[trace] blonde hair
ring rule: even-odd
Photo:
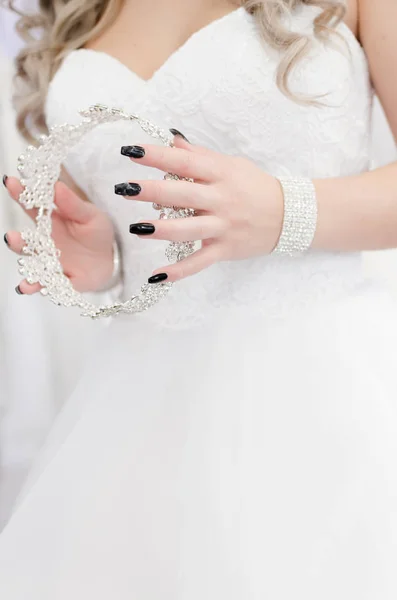
[[[44,112],[44,105],[49,83],[67,54],[71,51],[82,47],[91,39],[101,34],[116,19],[124,0],[39,0],[39,14],[24,14],[15,7],[15,0],[8,0],[7,5],[19,15],[17,30],[26,44],[16,59],[17,69],[15,103],[17,111],[17,127],[24,137],[30,141],[34,141],[33,132],[46,132]],[[288,86],[288,82],[291,71],[299,60],[308,52],[312,40],[308,35],[298,34],[288,29],[285,24],[285,17],[298,7],[304,5],[311,5],[321,9],[314,21],[314,35],[320,39],[325,39],[344,17],[346,11],[345,0],[240,0],[241,4],[257,18],[261,31],[266,42],[282,53],[277,76],[277,83],[281,91],[288,96],[292,96]]]

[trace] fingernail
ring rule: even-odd
[[[115,185],[115,186],[114,190],[116,195],[126,196],[130,197],[137,196],[141,193],[142,189],[140,185],[135,183],[122,183]]]
[[[139,159],[144,157],[145,155],[145,150],[143,147],[139,146],[123,146],[121,149],[121,154],[128,157],[133,158]]]
[[[172,128],[168,131],[170,131],[172,135],[181,137],[184,140],[188,143],[190,144],[190,142],[186,137],[186,136],[176,129]]]
[[[10,245],[7,234],[8,233],[4,234],[4,239],[3,237],[5,244],[8,246],[6,247],[10,247]]]
[[[163,282],[167,280],[168,279],[168,275],[166,273],[162,273],[153,276],[149,278],[148,283],[151,284],[155,284]]]
[[[8,177],[7,175],[4,175],[2,180],[4,187],[7,187],[7,183]]]
[[[140,235],[151,235],[155,233],[155,228],[152,224],[146,223],[136,223],[138,224],[134,224],[130,225],[130,229],[129,230],[131,234]]]
[[[15,289],[16,293],[19,295],[24,295],[20,288],[20,286],[17,286]]]

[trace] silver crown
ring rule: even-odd
[[[149,121],[138,116],[128,114],[121,110],[100,105],[95,105],[78,113],[84,118],[79,125],[66,124],[53,127],[48,136],[40,136],[38,147],[29,146],[24,154],[19,157],[18,169],[24,190],[19,199],[20,203],[28,209],[37,209],[36,229],[26,229],[21,233],[25,244],[22,251],[24,256],[18,260],[20,274],[31,284],[39,283],[42,287],[41,294],[59,306],[80,308],[82,316],[94,318],[108,317],[123,313],[128,314],[143,312],[157,303],[169,293],[173,283],[143,284],[139,293],[125,302],[117,302],[111,305],[98,306],[90,302],[80,293],[76,291],[63,271],[60,259],[61,253],[56,247],[52,237],[52,213],[55,207],[54,200],[54,187],[59,177],[62,163],[72,148],[85,135],[99,125],[119,121],[135,121],[145,133],[172,148],[173,142],[172,136]],[[180,261],[194,252],[194,242],[171,242],[166,249],[166,256],[170,262]],[[160,211],[160,218],[165,219],[181,218],[191,217],[195,213],[190,209],[153,205],[155,209]],[[185,179],[168,172],[164,179]]]

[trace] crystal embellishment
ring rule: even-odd
[[[173,137],[167,132],[147,120],[115,108],[111,108],[97,104],[79,112],[83,119],[78,125],[65,124],[53,127],[47,136],[40,136],[38,147],[29,146],[18,160],[18,169],[24,190],[18,201],[25,207],[37,210],[36,229],[26,229],[21,233],[25,244],[22,251],[23,257],[18,260],[19,273],[31,284],[39,283],[42,287],[41,294],[57,305],[67,307],[79,307],[82,316],[95,319],[123,314],[131,314],[145,311],[167,296],[173,284],[168,282],[151,285],[147,284],[142,285],[139,293],[125,302],[117,302],[111,305],[98,306],[90,302],[81,294],[74,289],[70,281],[63,272],[59,252],[52,238],[52,213],[55,207],[54,200],[54,187],[59,177],[62,163],[74,145],[85,135],[99,125],[119,121],[135,121],[144,132],[169,147],[173,147]],[[166,249],[166,256],[170,262],[180,261],[194,252],[194,242],[171,242]],[[153,207],[159,211],[162,219],[184,218],[195,215],[193,210],[174,207],[163,207],[157,205]],[[164,179],[180,180],[185,179],[169,172]]]
[[[273,252],[275,254],[287,255],[292,257],[304,253],[309,250],[313,242],[317,228],[318,214],[318,210],[315,186],[310,179],[293,177],[289,178],[278,178],[284,193],[284,220],[281,235],[277,245]]]

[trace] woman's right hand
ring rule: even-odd
[[[98,291],[106,287],[112,277],[113,269],[113,253],[114,229],[110,218],[93,204],[82,199],[61,182],[57,182],[55,189],[55,202],[57,209],[53,213],[53,221],[52,236],[56,246],[61,252],[61,262],[65,274],[71,281],[75,289],[80,292]],[[20,233],[15,231],[8,231],[4,238],[8,246],[17,254],[21,254],[24,243]],[[10,195],[14,200],[18,199],[23,190],[21,183],[14,177],[5,178],[4,183]],[[42,287],[38,284],[31,285],[24,279],[17,288],[17,292],[21,294],[33,294],[39,292]],[[33,220],[38,212],[34,210],[25,210]]]

